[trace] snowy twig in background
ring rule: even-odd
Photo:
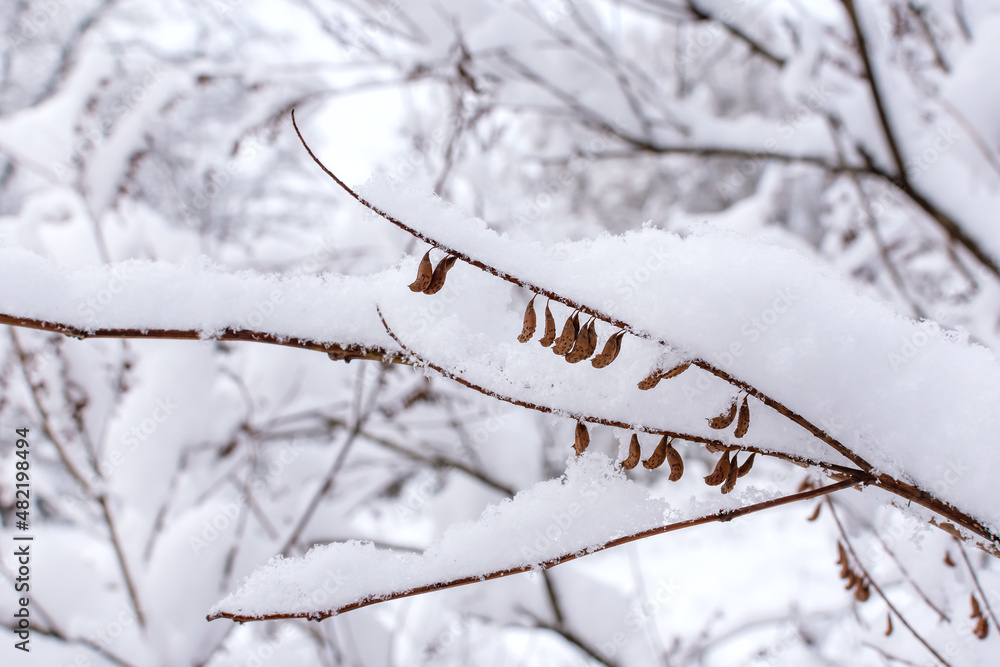
[[[363,591],[344,593],[355,599],[326,610],[306,609],[299,611],[269,612],[263,610],[281,603],[271,599],[280,590],[280,596],[292,602],[299,599],[295,587],[308,585],[307,581],[297,576],[298,572],[289,571],[289,579],[278,585],[274,575],[281,576],[282,562],[297,570],[297,561],[274,560],[265,568],[257,571],[240,590],[218,603],[208,616],[209,620],[225,618],[240,622],[294,618],[319,620],[377,603],[552,567],[587,555],[646,538],[714,522],[727,522],[740,517],[789,504],[819,497],[859,485],[855,480],[845,480],[830,485],[697,517],[654,527],[603,542],[541,561],[490,571],[484,571],[457,579],[429,581],[420,585],[393,590]],[[420,571],[426,568],[432,572],[434,566],[425,554],[398,565],[399,572],[384,571],[383,581],[398,577],[422,579],[427,577]],[[349,550],[344,554],[345,560],[335,560],[336,567],[369,568],[378,562],[364,545],[358,545],[360,551],[356,554]],[[453,553],[437,549],[434,559],[458,559],[475,568],[476,555]],[[522,557],[516,544],[506,544],[506,553],[498,549],[485,557],[502,559]],[[315,550],[305,558],[318,565],[323,563],[325,555]],[[352,581],[352,588],[357,588],[370,574],[362,578]],[[380,561],[390,554],[377,554]],[[331,546],[354,547],[349,544]],[[426,565],[420,558],[428,559]]]
[[[654,335],[586,304],[564,297],[556,292],[523,280],[417,231],[359,195],[324,165],[309,147],[295,122],[293,110],[292,114],[293,124],[301,142],[311,157],[329,177],[365,207],[410,234],[483,271],[528,290],[533,293],[564,304],[572,309],[586,314],[641,337],[653,340],[669,348],[675,348],[670,343],[659,339]],[[805,429],[854,463],[865,472],[872,472],[872,466],[848,448],[821,429],[780,403],[749,384],[733,376],[724,370],[702,359],[692,359],[690,363],[709,372],[752,395]]]
[[[949,519],[985,540],[980,545],[996,555],[997,536],[973,517],[950,504],[904,481],[874,470],[870,463],[828,433],[775,399],[723,369],[702,359],[694,358],[689,363],[703,369],[754,397],[800,426],[857,465],[862,473],[873,474],[878,480],[878,485],[909,500],[914,501]],[[293,111],[293,125],[300,140],[314,162],[340,187],[368,209],[410,234],[444,251],[447,257],[455,257],[490,274],[570,307],[576,312],[585,313],[635,335],[655,341],[669,348],[675,347],[653,334],[585,304],[565,297],[553,290],[529,282],[417,230],[358,194],[324,165],[308,146],[295,121]],[[691,438],[684,434],[645,430],[703,442],[705,438]],[[630,425],[593,419],[594,423],[602,423],[627,429]],[[383,317],[387,331],[399,345],[403,345],[388,328]],[[452,375],[453,379],[473,387],[468,381]],[[524,407],[533,407],[515,399],[508,400]]]
[[[860,602],[866,601],[868,597],[867,588],[870,585],[884,601],[891,611],[920,642],[945,666],[950,665],[927,641],[910,623],[901,613],[870,574],[853,548],[851,541],[838,516],[833,502],[827,497],[826,503],[833,517],[839,532],[849,554],[853,565],[860,569],[862,576],[857,578],[855,585],[855,598]],[[841,566],[850,571],[851,566],[845,561]],[[850,572],[852,579],[857,576]]]

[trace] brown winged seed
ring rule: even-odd
[[[556,337],[556,326],[548,302],[546,302],[545,315],[545,333],[539,342],[544,347],[549,347],[554,341]]]
[[[970,594],[970,596],[972,611],[969,618],[978,618],[982,616],[982,612],[979,604],[974,594]]]
[[[724,412],[717,416],[709,420],[709,425],[714,429],[720,430],[728,427],[732,423],[736,416],[737,412],[737,404],[733,400],[727,412]]]
[[[668,444],[666,453],[668,463],[670,467],[670,472],[669,481],[677,481],[682,477],[684,470],[684,466],[682,457],[672,445],[673,444]]]
[[[664,434],[653,453],[650,457],[643,462],[644,467],[648,469],[655,469],[662,465],[666,458],[667,448],[669,445],[669,437]]]
[[[416,292],[423,292],[430,284],[432,278],[433,272],[432,266],[430,260],[430,250],[428,250],[420,261],[416,278],[413,283],[408,286],[411,291]]]
[[[574,450],[577,456],[581,455],[588,447],[590,441],[590,437],[586,425],[582,422],[578,422],[576,426],[574,448]]]
[[[980,617],[973,631],[979,640],[984,640],[988,635],[989,627],[987,619],[984,617]]]
[[[737,438],[742,438],[746,433],[750,424],[750,413],[748,405],[748,400],[745,395],[742,404],[740,408],[737,426],[734,432],[734,436]]]
[[[580,326],[579,323],[579,311],[575,311],[566,321],[561,334],[555,341],[553,347],[553,352],[560,356],[564,356],[570,351],[574,344],[579,333]]]
[[[649,375],[638,383],[638,388],[641,390],[649,390],[655,387],[663,377],[664,373],[661,369],[657,368],[652,371]]]
[[[729,454],[727,450],[719,460],[714,469],[709,475],[704,478],[706,483],[710,486],[716,486],[722,484],[728,476],[730,467]]]
[[[536,297],[533,296],[527,305],[524,313],[522,333],[518,336],[518,342],[523,343],[528,342],[534,335],[536,328],[536,316],[533,304]]]
[[[685,362],[665,371],[658,368],[643,380],[638,383],[639,390],[649,390],[655,387],[661,380],[673,378],[682,373],[690,366],[690,362]]]
[[[739,467],[738,477],[742,477],[749,473],[752,468],[754,462],[755,456],[755,452],[752,452],[746,461],[742,464]]]
[[[685,362],[676,366],[663,374],[662,379],[669,379],[681,374],[690,367],[690,362]]]
[[[621,462],[622,468],[628,470],[634,468],[639,462],[641,455],[641,450],[637,435],[633,433],[629,445],[629,454],[627,458]]]
[[[737,465],[737,456],[734,454],[726,479],[721,488],[722,494],[727,494],[732,491],[735,487],[738,476],[739,469]]]
[[[591,360],[593,368],[603,368],[609,365],[616,357],[620,349],[621,335],[625,332],[619,332],[610,336],[607,340],[602,351]]]
[[[565,357],[567,362],[572,363],[577,363],[591,356],[595,346],[591,344],[591,331],[594,327],[594,318],[591,318],[587,325],[581,328],[578,334],[573,347]],[[596,329],[592,337],[596,340]]]
[[[440,291],[444,286],[447,273],[454,265],[458,258],[454,255],[446,255],[438,264],[434,269],[431,280],[428,286],[424,291],[425,294],[432,295]]]

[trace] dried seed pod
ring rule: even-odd
[[[984,617],[980,617],[976,624],[973,631],[975,635],[978,639],[983,640],[988,636],[989,628],[988,620]]]
[[[581,328],[578,334],[573,347],[566,355],[566,360],[570,363],[577,363],[589,357],[593,352],[595,346],[591,346],[591,330],[594,326],[594,318],[591,318],[587,325]],[[596,329],[592,337],[596,339]]]
[[[848,558],[846,551],[842,543],[838,541],[837,548],[838,546],[838,558],[835,564],[847,564]],[[844,575],[840,575],[843,577]]]
[[[716,453],[724,451],[728,451],[730,448],[729,446],[718,443],[707,443],[705,446],[707,451],[711,453]]]
[[[556,337],[556,325],[550,309],[548,301],[547,300],[545,310],[545,331],[543,336],[539,342],[544,347],[548,347],[553,344]]]
[[[670,379],[679,375],[690,367],[690,362],[683,362],[669,370],[664,373],[661,379]]]
[[[807,476],[802,481],[797,489],[797,493],[801,493],[815,488],[815,484],[811,477]]]
[[[669,481],[677,481],[683,476],[684,468],[683,459],[677,450],[668,442],[666,453],[668,463],[670,470]]]
[[[848,578],[848,576],[852,574],[849,563],[846,559],[842,565],[839,576],[844,579]]]
[[[853,588],[858,582],[857,576],[853,570],[848,570],[847,583],[844,590],[849,590]]]
[[[893,626],[891,616],[887,611],[887,626],[883,636],[890,636],[893,631]]]
[[[651,374],[637,384],[640,390],[649,390],[655,387],[661,380],[672,378],[682,373],[690,366],[690,362],[684,362],[668,370],[658,368],[651,372]]]
[[[634,468],[639,462],[641,455],[641,450],[637,435],[633,433],[631,437],[629,448],[629,455],[621,464],[622,468],[628,470]]]
[[[742,438],[746,433],[750,424],[750,413],[748,405],[748,400],[745,395],[742,404],[740,408],[737,426],[734,432],[734,436],[737,438]]]
[[[955,562],[951,559],[950,552],[946,551],[944,561],[945,564],[950,567],[954,567],[956,566]]]
[[[649,390],[655,387],[663,377],[663,371],[660,369],[654,369],[649,375],[638,383],[638,388],[641,390]]]
[[[732,491],[735,487],[738,476],[737,456],[734,455],[726,478],[721,488],[722,494],[727,494]]]
[[[623,330],[616,335],[616,342],[612,352],[611,359],[608,363],[612,363],[616,359],[619,354],[621,350],[621,342],[625,335],[625,331]]]
[[[619,332],[610,336],[607,340],[601,353],[595,356],[591,361],[593,368],[603,368],[609,365],[616,358],[620,348],[621,337],[625,332]]]
[[[755,456],[755,452],[752,452],[748,459],[744,463],[739,466],[738,476],[742,477],[749,473],[752,468],[754,462]]]
[[[974,594],[970,594],[971,605],[972,609],[972,613],[970,614],[970,618],[977,618],[982,617],[982,612],[979,604]]]
[[[587,448],[590,442],[590,437],[586,425],[582,422],[578,422],[576,426],[574,448],[574,450],[577,456],[581,455]]]
[[[580,327],[578,310],[574,312],[566,321],[560,335],[555,341],[553,345],[553,352],[560,356],[565,356],[573,347],[579,332]]]
[[[413,283],[408,286],[411,291],[416,292],[423,292],[430,285],[433,273],[433,269],[430,260],[430,250],[428,250],[420,261],[416,278]]]
[[[594,318],[592,318],[590,323],[588,327],[588,344],[592,355],[596,348],[598,341],[598,336],[596,331],[596,327],[594,323]]]
[[[527,305],[524,314],[522,331],[517,340],[521,343],[528,342],[534,335],[536,328],[536,316],[533,304],[536,297],[533,296]]]
[[[653,453],[650,457],[643,462],[644,467],[648,469],[656,469],[663,463],[666,458],[667,452],[667,448],[669,445],[669,437],[664,434]]]
[[[454,255],[447,255],[442,259],[434,269],[430,283],[424,290],[424,294],[433,295],[440,291],[444,286],[447,273],[454,265],[458,258]]]
[[[719,430],[724,429],[731,425],[737,414],[737,405],[734,399],[727,411],[709,420],[710,427]]]
[[[870,596],[869,584],[863,580],[859,581],[855,590],[855,599],[860,602],[866,602]]]
[[[713,471],[709,475],[704,478],[705,482],[710,486],[716,486],[722,484],[728,477],[730,468],[729,453],[725,452],[716,465]]]
[[[812,514],[808,517],[807,521],[813,522],[817,520],[820,515],[821,510],[822,506],[822,503],[818,503],[816,507]]]

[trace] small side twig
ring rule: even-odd
[[[858,480],[850,479],[822,487],[700,517],[667,524],[621,537],[590,549],[560,556],[536,565],[524,565],[509,569],[419,586],[409,590],[392,592],[375,598],[365,598],[336,609],[303,612],[268,614],[257,616],[220,612],[207,616],[208,621],[227,618],[237,622],[244,622],[293,618],[307,618],[311,620],[320,620],[342,613],[382,602],[513,575],[540,569],[545,569],[608,549],[642,539],[700,525],[717,522],[727,522],[746,515],[801,501],[809,500],[862,484]]]
[[[977,574],[961,542],[958,538],[954,538],[956,543],[973,580],[975,586],[979,593],[989,614],[993,621],[995,628],[1000,628],[997,618],[990,603],[990,599],[985,592],[981,585]]]
[[[951,666],[920,634],[906,619],[888,597],[882,589],[872,577],[853,548],[851,541],[837,514],[834,503],[827,498],[826,502],[840,534],[855,565],[861,570],[864,577],[871,586],[884,601],[892,612],[920,643],[938,660],[947,667]]]

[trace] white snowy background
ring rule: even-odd
[[[1000,79],[1000,3],[984,0],[846,2],[591,0],[442,2],[17,0],[0,9],[0,317],[55,323],[82,334],[111,329],[185,331],[190,340],[87,338],[6,325],[0,336],[0,663],[15,665],[897,665],[987,665],[997,655],[1000,578],[995,557],[933,525],[941,517],[872,486],[585,553],[633,533],[793,494],[803,482],[832,484],[822,469],[853,462],[754,397],[745,437],[707,425],[740,391],[697,367],[643,392],[635,384],[656,368],[700,358],[790,408],[883,473],[922,489],[1000,535],[1000,362]],[[291,109],[316,155],[365,197],[421,234],[512,276],[630,324],[619,358],[606,369],[567,363],[534,341],[516,343],[529,291],[459,261],[436,296],[406,289],[429,246],[361,207],[314,165],[291,128]],[[715,440],[815,462],[810,468],[762,455],[729,496],[702,482],[720,456],[694,441],[676,440],[687,472],[670,483],[667,468],[620,470],[633,431],[592,424],[588,453],[573,457],[574,427],[581,416]],[[30,428],[31,653],[14,650],[16,498],[16,428]],[[482,394],[416,362],[332,361],[322,351],[216,338],[226,331],[253,331],[273,338],[410,353],[491,393],[547,408],[534,411]],[[316,614],[433,584],[532,566],[572,554],[582,556],[554,567],[366,606],[325,620],[207,621],[208,614]],[[838,541],[879,589],[860,602],[839,575]],[[975,637],[970,594],[981,604],[989,634]],[[644,459],[660,438],[640,431]],[[552,300],[558,328],[572,310]],[[617,329],[598,320],[600,344]]]

